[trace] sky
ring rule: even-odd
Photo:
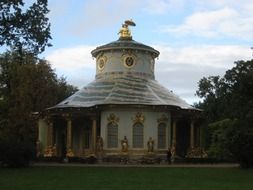
[[[253,33],[253,0],[141,0],[49,0],[49,7],[50,12],[48,16],[50,20],[52,40],[53,47],[47,49],[41,56],[49,61],[59,76],[65,76],[69,83],[81,88],[91,82],[95,79],[95,60],[91,55],[90,51],[98,46],[103,45],[118,39],[118,33],[122,23],[127,19],[131,19],[136,23],[136,27],[131,27],[132,36],[134,40],[153,47],[160,52],[160,57],[156,60],[155,71],[156,80],[179,96],[190,104],[200,101],[195,94],[198,87],[198,82],[201,78],[211,76],[218,75],[223,76],[225,71],[233,67],[235,61],[252,59]]]

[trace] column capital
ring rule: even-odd
[[[41,119],[44,120],[48,125],[52,126],[53,124],[53,118],[49,116],[45,116],[45,117]]]
[[[67,121],[72,119],[72,114],[66,113],[61,114],[61,116]]]

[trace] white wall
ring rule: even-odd
[[[169,141],[170,143],[171,124],[171,120],[170,113],[166,112],[159,112],[151,111],[140,109],[123,109],[110,109],[112,110],[103,111],[101,114],[101,135],[104,140],[104,148],[107,149],[107,126],[108,122],[107,118],[112,114],[119,118],[118,127],[118,146],[117,150],[121,149],[120,141],[126,136],[128,140],[129,144],[129,149],[132,149],[132,128],[134,123],[132,119],[135,118],[136,114],[139,112],[143,114],[145,118],[144,125],[144,149],[147,149],[147,142],[150,136],[155,142],[155,149],[157,149],[157,141],[158,135],[157,131],[158,127],[158,122],[157,120],[163,116],[161,115],[166,115],[167,119],[168,117],[166,132],[166,143],[167,147],[170,146]]]

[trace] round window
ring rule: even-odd
[[[99,70],[103,70],[105,66],[105,60],[102,58],[101,57],[98,61],[98,68]]]
[[[132,67],[134,65],[134,61],[133,57],[126,57],[125,60],[125,65],[128,67]]]

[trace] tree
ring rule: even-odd
[[[13,49],[22,51],[23,50],[36,54],[43,52],[46,46],[52,46],[49,42],[51,38],[50,33],[50,25],[49,20],[46,16],[49,11],[47,8],[47,0],[38,0],[29,7],[27,9],[23,0],[1,0],[0,3],[0,46],[4,45],[9,46]]]
[[[47,0],[38,0],[30,6],[25,5],[24,0],[0,0],[0,46],[10,47],[11,51],[0,55],[0,153],[0,162],[4,162],[11,166],[18,166],[27,165],[34,152],[34,142],[36,137],[35,122],[31,116],[31,112],[40,111],[46,107],[51,106],[64,97],[77,89],[67,84],[64,78],[59,80],[47,61],[37,58],[38,54],[44,51],[46,46],[52,46],[49,42],[51,38],[50,33],[50,24],[47,15],[49,11],[47,8]]]
[[[21,165],[26,165],[33,154],[34,156],[36,136],[37,134],[36,122],[32,116],[32,112],[39,112],[46,108],[54,105],[68,96],[75,92],[77,88],[67,84],[65,79],[62,77],[58,79],[47,60],[39,59],[31,53],[23,52],[22,57],[19,53],[15,52],[10,52],[0,55],[0,66],[1,70],[0,77],[0,149],[1,154],[0,158],[12,166]],[[22,160],[21,164],[18,162]]]
[[[231,132],[233,132],[234,131],[237,120],[226,119],[212,123],[208,125],[208,129],[210,136],[209,136],[211,143],[210,147],[209,148],[208,155],[211,157],[213,157],[219,160],[229,160],[233,159],[232,152],[231,154],[230,147],[231,143],[230,142]]]
[[[231,153],[241,164],[241,165],[250,167],[253,166],[253,150],[248,146],[253,144],[253,73],[253,60],[249,61],[241,61],[235,62],[235,67],[227,71],[223,77],[215,76],[203,78],[199,81],[199,90],[196,92],[199,97],[203,98],[203,102],[198,103],[198,107],[203,109],[207,119],[212,129],[209,132],[212,139],[218,133],[220,134],[217,141],[211,141],[210,147],[214,150],[220,147],[226,148],[226,152]],[[218,140],[220,139],[226,139],[224,140]]]

